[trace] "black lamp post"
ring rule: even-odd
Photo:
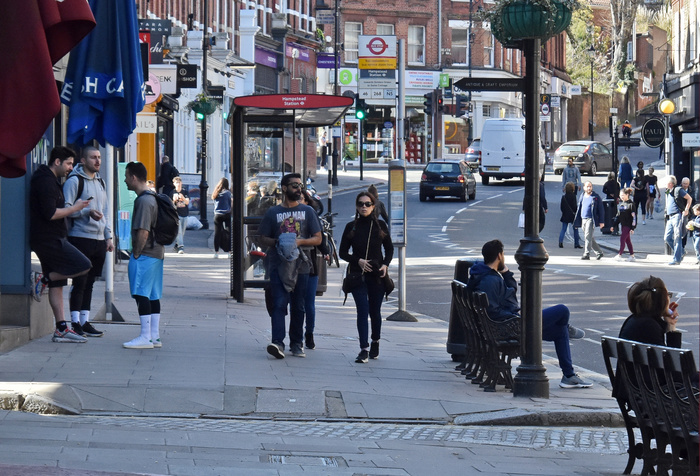
[[[596,52],[594,47],[592,44],[587,51],[588,56],[589,55],[591,67],[591,77],[590,100],[590,117],[589,128],[590,140],[593,141],[594,139],[594,111],[593,107],[594,93],[593,89],[594,85],[594,61]]]
[[[201,123],[201,168],[200,195],[200,221],[204,229],[208,229],[207,208],[208,187],[207,178],[207,116],[205,115]],[[202,47],[203,51],[202,76],[202,93],[207,96],[207,52],[209,45],[207,32],[208,16],[208,0],[204,0],[203,4],[203,40]]]

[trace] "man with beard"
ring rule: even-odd
[[[267,246],[267,272],[272,299],[271,323],[272,337],[271,342],[267,347],[267,352],[279,360],[284,358],[285,319],[287,304],[290,303],[290,316],[289,337],[292,356],[305,357],[303,346],[303,326],[305,311],[305,296],[312,263],[309,257],[309,252],[322,241],[321,225],[315,212],[310,206],[300,203],[303,187],[301,175],[297,173],[284,175],[281,181],[283,203],[269,208],[263,217],[258,229],[260,246]]]
[[[89,274],[73,278],[70,294],[70,311],[73,331],[82,336],[93,337],[102,337],[103,332],[95,329],[89,321],[94,280],[101,275],[107,252],[114,251],[111,228],[107,216],[108,205],[105,181],[100,177],[101,155],[97,148],[90,146],[84,148],[81,157],[81,162],[70,174],[63,187],[67,207],[71,206],[77,199],[90,200],[90,206],[70,215],[68,219],[69,228],[68,241],[91,260],[92,268]]]

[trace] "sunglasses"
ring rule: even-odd
[[[286,185],[294,189],[302,189],[304,188],[303,184],[299,182],[294,182],[296,183],[290,183]]]
[[[373,203],[370,201],[358,201],[356,205],[358,206],[356,207],[366,207],[368,208],[373,206]]]

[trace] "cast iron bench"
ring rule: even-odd
[[[619,405],[626,427],[629,441],[628,462],[623,474],[630,474],[637,458],[643,460],[641,475],[654,474],[665,475],[671,469],[674,475],[699,475],[698,458],[699,439],[698,434],[698,410],[699,406],[697,380],[698,371],[691,350],[656,346],[605,336],[601,340],[606,368],[613,388],[613,394]],[[639,430],[642,440],[640,444],[636,442],[635,429]],[[669,445],[672,452],[667,452]]]

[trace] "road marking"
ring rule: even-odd
[[[455,212],[457,214],[461,213],[467,210],[467,208],[465,207]]]
[[[446,233],[447,229],[447,226],[443,226],[442,228],[442,232],[445,233]]]
[[[450,216],[446,221],[446,223],[450,223],[455,217],[454,216]]]
[[[524,186],[523,188],[519,188],[512,190],[506,193],[514,193],[522,191],[524,191]]]
[[[467,206],[471,207],[476,205],[482,203],[483,200],[479,200],[474,202]]]
[[[487,197],[486,200],[494,199],[495,198],[503,196],[501,195],[503,194],[499,194],[489,197]]]

